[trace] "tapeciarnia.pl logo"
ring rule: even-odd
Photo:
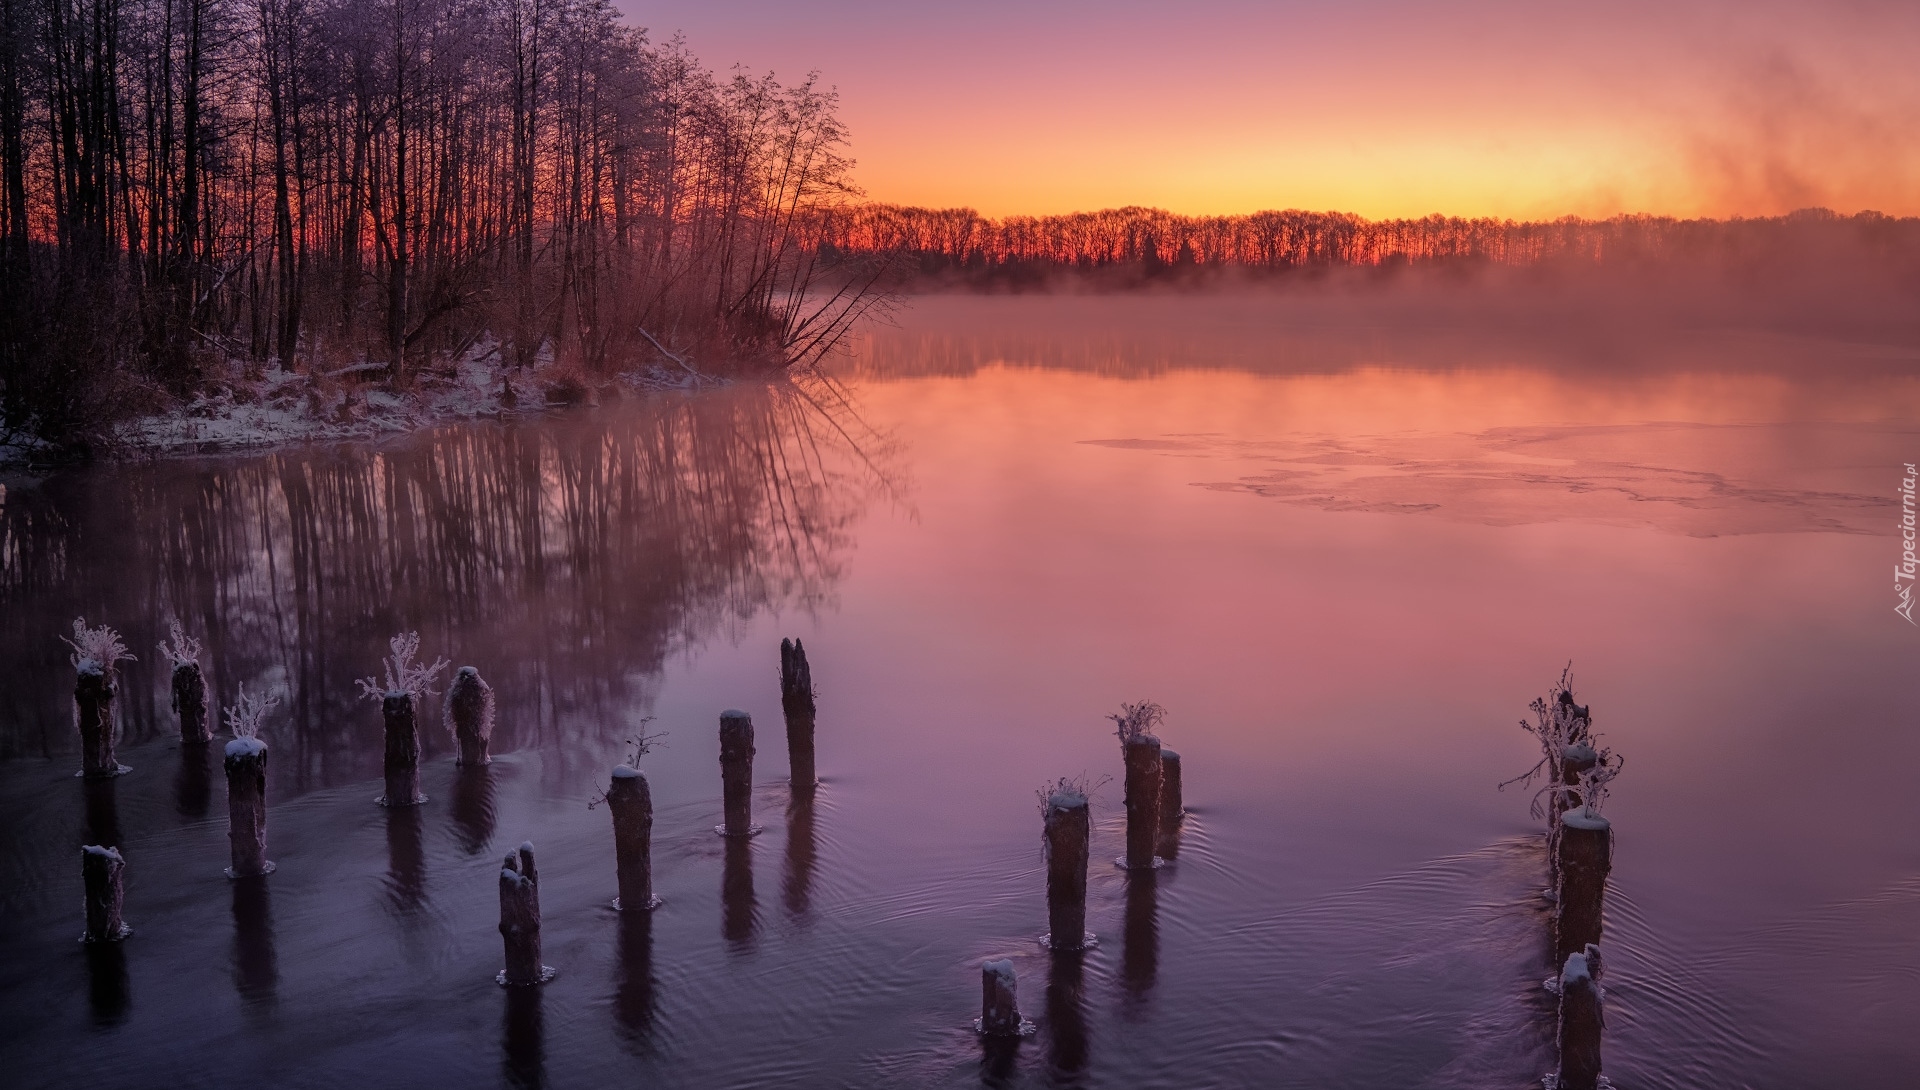
[[[1901,520],[1902,560],[1895,568],[1896,612],[1911,624],[1920,625],[1913,617],[1913,594],[1916,575],[1916,519],[1915,492],[1917,472],[1915,464],[1904,464],[1905,475],[1901,483],[1902,516]]]

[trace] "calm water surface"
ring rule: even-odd
[[[1566,664],[1626,768],[1608,804],[1618,839],[1607,913],[1609,1074],[1617,1087],[1903,1087],[1920,1061],[1920,850],[1910,806],[1920,747],[1919,633],[1892,612],[1899,466],[1920,457],[1920,352],[1886,337],[1325,316],[1253,300],[931,299],[861,339],[835,390],[733,388],[546,417],[442,427],[371,448],[318,448],[7,480],[0,516],[0,817],[0,1048],[8,1086],[610,1086],[1529,1087],[1552,1066],[1539,828],[1508,779],[1534,759],[1517,721]],[[1048,956],[1036,788],[1059,775],[1119,775],[1107,713],[1140,698],[1164,703],[1192,809],[1174,865],[1132,881],[1105,862],[1122,853],[1119,784],[1098,791],[1087,956]],[[153,647],[174,615],[204,637],[216,692],[271,687],[270,880],[227,881],[224,782],[213,759],[178,746]],[[436,709],[426,727],[425,807],[380,809],[381,716],[352,683],[377,671],[387,635],[417,627],[429,652],[481,668],[501,699],[493,767],[457,771]],[[76,614],[127,634],[120,780],[81,784],[62,631]],[[668,732],[645,763],[655,794],[656,914],[616,915],[609,816],[590,805],[640,730]],[[495,986],[498,859],[527,838],[538,847],[550,986],[512,995]],[[782,635],[805,638],[820,694],[818,797],[796,805],[786,784],[775,654]],[[124,847],[131,939],[112,949],[82,947],[77,846],[98,840]],[[757,839],[720,841],[717,713],[735,705],[755,715]],[[971,1032],[982,958],[1012,956],[1035,1036],[987,1055]]]

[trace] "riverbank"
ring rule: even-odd
[[[670,362],[610,375],[592,375],[575,366],[543,360],[526,369],[501,365],[496,351],[478,350],[459,362],[415,373],[406,389],[395,390],[376,380],[386,365],[364,363],[332,371],[256,369],[236,360],[226,375],[189,400],[168,399],[162,408],[130,417],[112,429],[98,455],[117,460],[253,451],[300,443],[371,440],[457,420],[535,413],[568,406],[600,404],[633,393],[694,389],[727,381]],[[24,441],[0,445],[0,469],[29,471],[59,464],[56,452],[41,443]]]

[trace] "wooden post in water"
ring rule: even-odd
[[[1123,745],[1125,768],[1126,852],[1122,865],[1129,869],[1148,869],[1157,865],[1156,851],[1160,835],[1162,778],[1161,745],[1158,738],[1149,734],[1140,734],[1126,740]]]
[[[123,920],[123,881],[124,859],[117,848],[89,845],[81,849],[86,925],[83,941],[91,943],[120,941],[133,931]]]
[[[1556,1085],[1559,1090],[1596,1090],[1601,1084],[1601,1039],[1604,1025],[1603,992],[1599,983],[1598,947],[1588,945],[1583,952],[1568,955],[1559,978],[1560,1001],[1558,1034],[1559,1062]]]
[[[724,824],[716,830],[726,836],[749,837],[760,831],[751,821],[752,764],[755,751],[753,726],[750,716],[743,711],[727,710],[720,716],[720,760],[723,790]]]
[[[985,961],[982,965],[982,1013],[978,1025],[979,1033],[990,1036],[1019,1035],[1022,1031],[1022,1020],[1017,1007],[1015,970],[1010,959]]]
[[[476,667],[464,666],[459,668],[447,692],[444,713],[453,727],[458,747],[456,765],[470,767],[490,764],[489,744],[494,722],[495,700],[492,689],[480,675]]]
[[[228,786],[229,806],[229,831],[231,864],[225,873],[233,879],[271,874],[277,866],[266,859],[266,792],[265,769],[269,747],[257,738],[239,737],[227,743],[224,752],[224,764]]]
[[[795,791],[811,790],[816,782],[814,735],[816,715],[815,698],[808,661],[801,641],[783,639],[781,645],[781,690],[789,753],[791,785]]]
[[[214,723],[209,713],[209,700],[203,672],[197,661],[186,661],[175,664],[171,676],[171,706],[178,718],[181,743],[186,744],[204,744],[212,740]]]
[[[614,831],[617,877],[619,894],[613,903],[616,910],[642,912],[652,909],[660,903],[653,895],[651,876],[650,841],[653,816],[649,783],[640,770],[624,764],[614,767],[606,796]]]
[[[537,876],[532,843],[522,843],[517,852],[506,855],[499,878],[500,920],[499,929],[503,937],[506,966],[496,977],[497,983],[506,986],[522,986],[542,984],[554,977],[555,970],[541,964],[541,919]]]
[[[1555,922],[1555,960],[1560,963],[1602,939],[1604,889],[1610,871],[1612,839],[1610,821],[1585,805],[1559,815],[1557,854],[1560,885]]]
[[[110,778],[132,771],[118,762],[115,750],[117,735],[114,701],[116,695],[113,674],[109,668],[92,659],[84,659],[78,665],[74,697],[78,728],[82,742],[83,777],[91,779]]]
[[[384,770],[386,793],[379,801],[382,805],[393,807],[420,805],[428,800],[420,791],[418,770],[421,752],[414,697],[409,691],[386,691],[382,703],[385,738]]]
[[[1178,753],[1163,747],[1161,751],[1161,786],[1159,820],[1159,853],[1163,858],[1172,859],[1177,855],[1180,830],[1184,814],[1181,758]]]
[[[1086,896],[1090,847],[1090,811],[1087,796],[1064,781],[1047,796],[1043,811],[1044,840],[1047,859],[1048,935],[1045,941],[1050,948],[1057,950],[1080,950],[1091,944],[1094,936],[1086,930]]]

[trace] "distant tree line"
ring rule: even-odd
[[[1234,216],[1183,216],[1156,209],[1133,207],[1064,215],[989,219],[970,209],[936,209],[869,203],[836,217],[823,228],[827,247],[841,253],[905,255],[922,274],[984,281],[1055,272],[1119,270],[1141,275],[1176,274],[1183,269],[1290,270],[1450,263],[1533,265],[1555,262],[1714,261],[1761,259],[1816,249],[1861,253],[1920,254],[1920,219],[1891,217],[1870,211],[1844,217],[1818,208],[1772,218],[1713,220],[1633,215],[1600,220],[1569,218],[1540,222],[1434,216],[1416,219],[1371,220],[1338,212],[1266,211]]]
[[[623,22],[608,0],[0,0],[0,434],[72,442],[119,402],[183,395],[232,361],[320,369],[377,363],[392,383],[491,340],[508,365],[552,357],[603,370],[667,350],[708,370],[779,367],[830,348],[857,314],[878,271],[844,258],[824,266],[815,235],[852,191],[835,96],[809,80],[798,85],[705,71],[678,41],[657,45]]]

